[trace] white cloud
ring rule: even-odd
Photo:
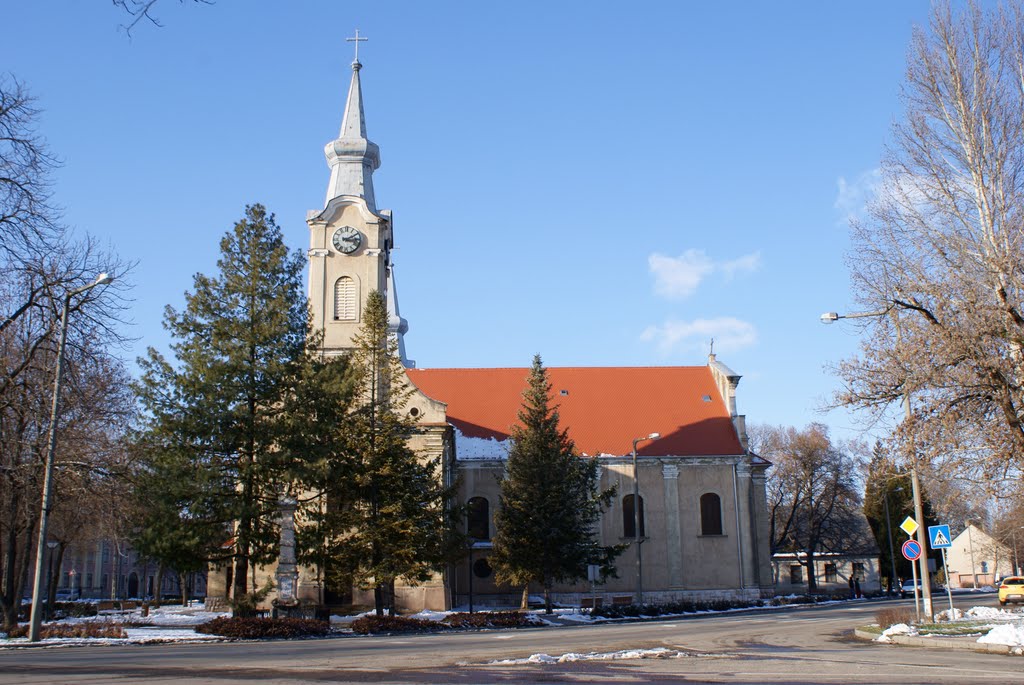
[[[748,273],[756,271],[760,267],[761,261],[761,256],[760,252],[755,252],[730,261],[722,262],[717,268],[724,273],[727,279],[731,279],[738,273]]]
[[[689,249],[678,257],[670,257],[656,252],[648,257],[649,269],[655,278],[654,289],[656,294],[671,299],[683,299],[694,293],[702,281],[714,273],[722,273],[726,279],[732,279],[737,273],[753,271],[760,267],[761,257],[759,251],[730,261],[715,262],[703,250]]]
[[[877,168],[860,173],[853,181],[849,181],[844,177],[839,177],[837,182],[838,191],[834,206],[842,214],[841,221],[845,223],[865,217],[867,204],[878,194],[882,183],[881,169]]]
[[[727,353],[750,347],[757,342],[757,332],[753,324],[731,317],[721,317],[713,319],[698,319],[691,321],[669,320],[659,326],[650,326],[641,333],[641,341],[655,343],[660,354],[667,355],[678,350],[707,350],[709,341],[713,338],[715,350]]]

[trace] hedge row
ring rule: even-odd
[[[40,639],[55,638],[127,638],[123,625],[115,623],[97,622],[84,622],[73,624],[45,624],[40,627]],[[20,625],[8,632],[8,638],[29,637],[29,624]]]
[[[361,634],[427,632],[446,630],[458,630],[492,628],[517,628],[533,625],[533,619],[527,614],[514,611],[503,612],[482,612],[472,613],[464,612],[449,614],[442,621],[438,621],[397,616],[385,616],[365,615],[352,622],[351,629],[355,632]]]
[[[253,639],[258,638],[290,638],[327,635],[331,629],[329,622],[310,619],[290,618],[219,617],[195,627],[196,632],[233,638]]]
[[[464,612],[449,614],[442,621],[454,628],[517,628],[535,625],[534,621],[530,615],[515,611],[504,611],[502,612],[486,612],[470,613]]]
[[[351,629],[357,634],[429,632],[448,628],[444,624],[433,620],[418,619],[400,616],[377,616],[373,614],[362,616],[351,623]]]
[[[659,604],[637,604],[600,606],[590,611],[593,617],[615,618],[672,615],[725,610],[814,603],[834,600],[832,596],[802,595],[785,596],[764,600],[742,601],[724,599],[703,601],[683,600]]]

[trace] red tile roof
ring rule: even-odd
[[[579,451],[588,455],[607,454],[623,456],[631,453],[633,439],[654,432],[661,433],[661,439],[639,443],[638,454],[661,456],[739,455],[743,453],[734,426],[708,367],[591,367],[547,368],[548,378],[552,386],[552,404],[559,407],[562,428],[567,428]],[[505,439],[515,424],[530,370],[526,368],[499,368],[495,369],[412,369],[407,372],[414,384],[429,397],[447,403],[447,421],[468,437]]]

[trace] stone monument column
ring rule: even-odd
[[[281,522],[280,527],[280,547],[279,558],[276,572],[277,588],[277,597],[273,602],[275,615],[282,613],[287,616],[294,613],[299,604],[296,592],[298,576],[295,554],[295,510],[297,506],[296,498],[289,496],[283,496],[280,500],[279,505]]]

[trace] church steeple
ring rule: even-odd
[[[390,331],[397,336],[402,362],[409,368],[415,364],[405,356],[404,336],[409,324],[399,313],[391,253],[394,245],[392,212],[376,207],[371,175],[380,165],[379,148],[366,137],[360,78],[361,65],[358,58],[358,43],[367,40],[356,31],[356,37],[345,39],[356,44],[356,55],[352,65],[352,77],[339,137],[325,146],[325,154],[331,171],[324,208],[307,212],[307,224],[310,229],[309,297],[315,325],[322,331],[322,347],[325,355],[339,354],[351,349],[362,325],[362,314],[370,293],[376,291],[386,296]]]
[[[359,73],[362,66],[357,57],[352,64],[352,77],[339,137],[325,146],[325,154],[331,173],[324,206],[339,195],[352,195],[362,197],[366,202],[370,210],[376,212],[376,208],[371,173],[380,166],[379,147],[367,138]]]

